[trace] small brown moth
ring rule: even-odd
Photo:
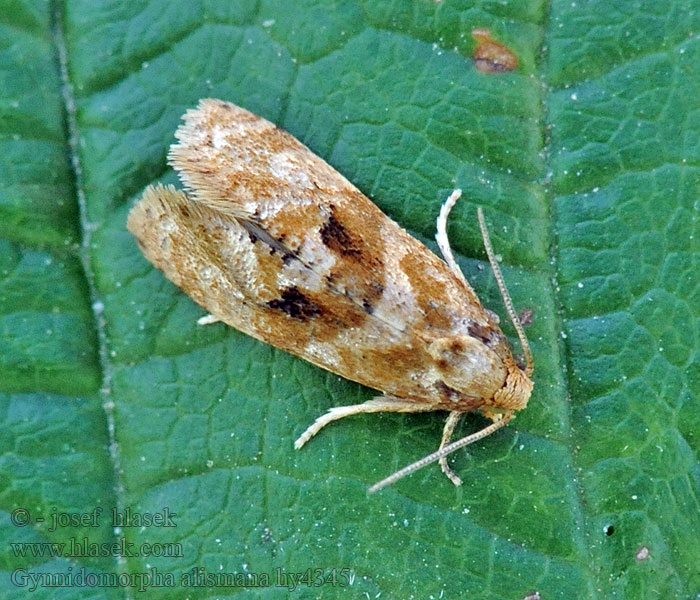
[[[477,212],[488,255],[509,314],[523,346],[527,367],[518,367],[495,314],[484,308],[454,259],[446,234],[447,216],[462,192],[455,190],[440,211],[436,240],[445,258],[445,263],[388,217],[346,179],[292,136],[268,121],[230,103],[207,98],[185,114],[168,159],[179,174],[186,191],[160,185],[148,187],[128,216],[128,230],[135,236],[144,255],[171,280],[211,314],[202,323],[220,321],[337,374],[383,392],[381,396],[358,405],[336,407],[317,419],[294,443],[297,450],[329,422],[358,413],[449,411],[439,450],[370,488],[372,492],[437,459],[444,472],[457,486],[462,482],[446,463],[446,455],[491,433],[510,421],[515,412],[526,407],[532,388],[532,356],[491,248],[481,210]],[[494,422],[490,426],[449,445],[450,438],[463,413],[477,410]]]

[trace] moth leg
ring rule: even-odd
[[[484,438],[490,435],[494,432],[507,424],[513,417],[513,412],[496,413],[489,410],[482,410],[483,415],[493,420],[492,424],[480,430],[449,444],[442,448],[403,468],[370,487],[368,492],[373,493],[391,484],[425,466],[457,450]]]
[[[445,423],[443,431],[442,438],[439,448],[440,449],[448,445],[456,427],[464,413],[459,411],[451,411]],[[462,485],[462,480],[451,468],[447,462],[447,457],[444,456],[439,459],[439,463],[444,474],[457,486]]]
[[[207,325],[215,323],[220,322],[219,318],[211,314],[209,314],[202,317],[197,320],[197,324],[201,326]]]
[[[367,401],[363,403],[354,405],[334,407],[316,419],[294,443],[295,449],[299,449],[324,427],[331,422],[349,416],[365,413],[390,412],[402,412],[407,413],[432,411],[436,409],[429,404],[408,401],[389,395],[385,395]]]

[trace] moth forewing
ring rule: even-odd
[[[329,422],[357,413],[450,411],[440,448],[446,447],[459,415],[475,409],[496,420],[525,406],[532,382],[517,366],[495,317],[483,307],[454,261],[445,235],[438,241],[448,263],[441,260],[388,217],[341,175],[288,133],[244,109],[220,100],[201,100],[197,109],[187,111],[168,158],[185,185],[185,192],[162,186],[149,187],[130,213],[127,227],[136,237],[145,256],[212,315],[207,321],[220,320],[258,339],[299,356],[316,365],[384,393],[363,404],[333,408],[308,428],[295,443],[297,449]],[[440,456],[443,469],[455,483],[460,482]],[[441,212],[443,232],[450,207]],[[460,193],[455,191],[449,202],[453,205]]]

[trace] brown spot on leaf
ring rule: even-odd
[[[321,308],[307,298],[296,286],[291,286],[283,291],[281,297],[267,302],[267,305],[271,308],[281,310],[289,316],[302,321],[318,316],[321,312]]]
[[[520,311],[518,315],[518,319],[522,326],[529,326],[533,321],[534,313],[534,309],[527,308]]]
[[[476,69],[484,73],[495,73],[512,71],[518,66],[518,58],[508,47],[493,38],[489,30],[484,28],[476,28],[472,30],[472,35],[477,43],[472,56]]]
[[[645,546],[640,546],[637,550],[635,554],[635,558],[638,562],[642,562],[646,560],[650,557],[650,553],[649,548]]]

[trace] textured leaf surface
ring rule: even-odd
[[[700,592],[700,350],[700,176],[700,13],[693,2],[541,2],[338,0],[186,1],[0,0],[0,391],[0,524],[3,597],[26,597],[26,573],[118,577],[108,585],[38,586],[35,598],[138,598],[142,574],[169,576],[144,592],[148,598],[286,598],[294,574],[308,574],[294,594],[304,598],[454,598],[519,599],[538,591],[542,599],[693,598]],[[340,171],[418,238],[431,240],[440,203],[455,185],[466,191],[449,229],[465,271],[487,305],[505,314],[483,256],[474,206],[484,207],[516,306],[535,310],[528,332],[536,357],[536,387],[530,406],[513,425],[451,459],[466,485],[456,489],[433,465],[375,496],[366,496],[368,485],[437,447],[443,414],[360,416],[331,425],[299,453],[291,443],[314,418],[332,406],[360,402],[374,394],[220,325],[197,327],[202,311],[147,263],[124,226],[128,209],[147,183],[177,181],[164,159],[181,114],[203,96],[228,99],[280,124]],[[488,75],[478,72],[471,61],[473,27],[486,27],[519,57],[517,71]],[[13,544],[72,542],[133,544],[131,555],[70,556]],[[135,513],[176,513],[171,527],[111,527],[113,507]],[[199,566],[207,572],[254,576],[234,589],[203,584],[186,588],[180,578]],[[102,506],[100,519],[51,528],[57,513],[89,514]],[[149,555],[143,544],[179,544],[161,556]],[[459,428],[465,434],[484,422],[471,416]]]

